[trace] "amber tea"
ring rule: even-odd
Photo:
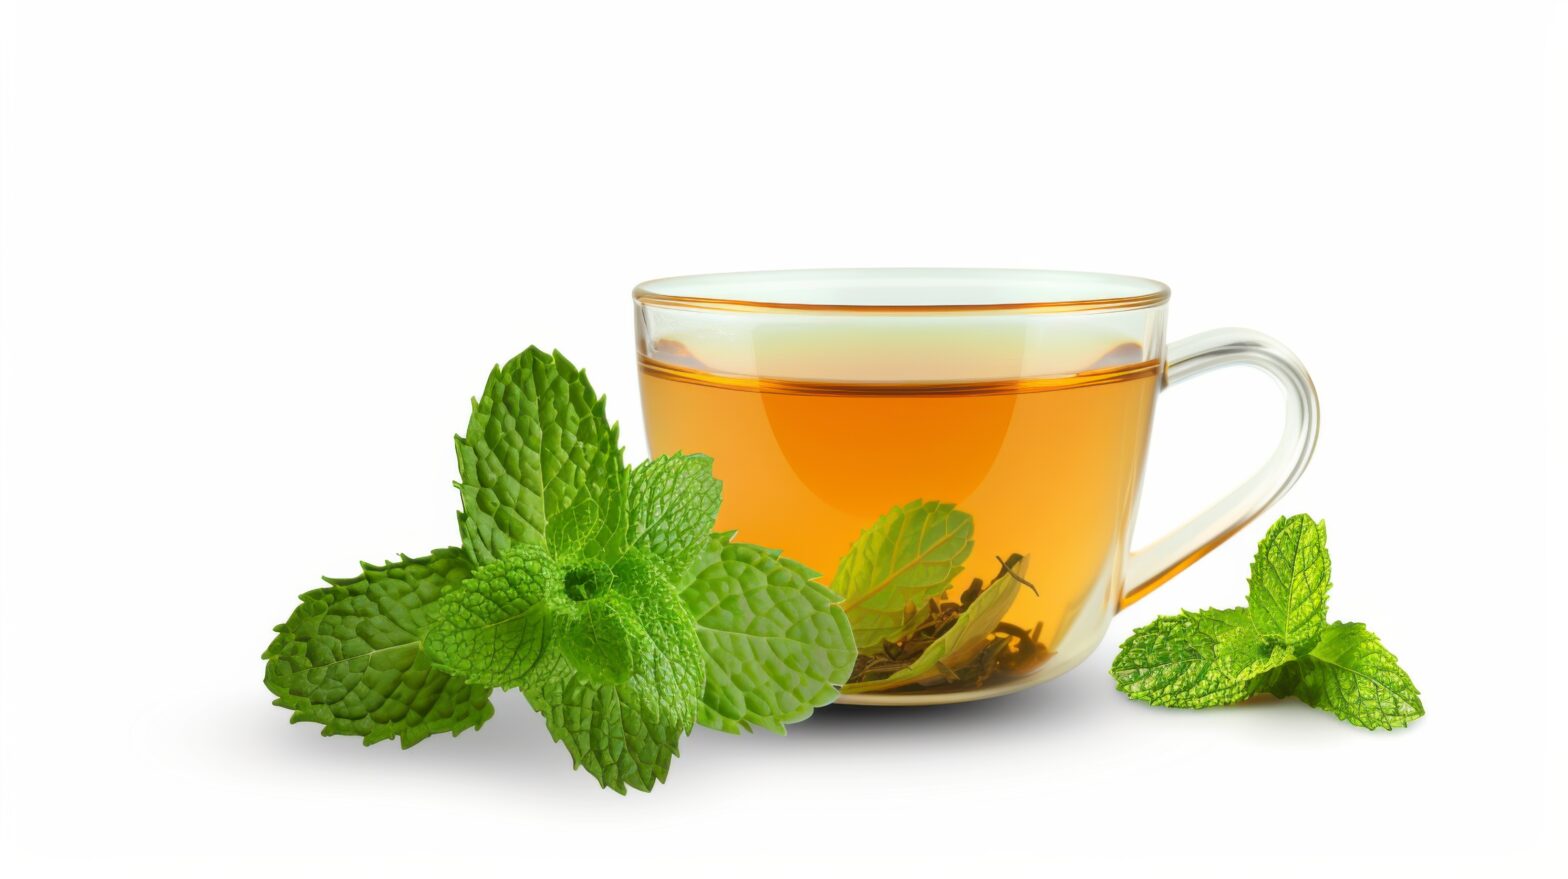
[[[936,667],[910,687],[981,686],[1033,671],[1057,650],[1076,623],[1087,614],[1095,625],[1114,610],[1102,602],[1123,555],[1147,440],[1159,363],[1146,361],[1054,378],[952,384],[787,382],[715,376],[694,368],[644,361],[641,379],[645,410],[659,414],[648,421],[651,451],[700,450],[714,457],[716,474],[726,485],[718,529],[739,529],[741,540],[778,548],[824,574],[827,584],[856,537],[891,508],[916,499],[951,504],[973,517],[973,550],[931,617],[948,624],[957,616],[941,606],[963,607],[964,594],[1011,568],[1024,584],[989,632],[977,633],[971,668]],[[867,690],[867,674],[900,667],[884,650],[862,659],[856,689]]]

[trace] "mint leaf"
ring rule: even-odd
[[[636,624],[634,612],[623,608],[617,596],[607,595],[570,605],[572,611],[564,626],[558,643],[567,660],[589,683],[611,685],[623,683],[629,678],[637,655],[651,653],[652,649],[645,632]]]
[[[617,430],[605,418],[604,398],[596,396],[585,375],[561,356],[531,348],[491,372],[482,396],[476,399],[466,435],[456,438],[463,508],[458,517],[465,550],[475,565],[492,562],[513,544],[545,544],[548,524],[585,497],[594,501],[602,517],[600,530],[584,543],[596,554],[608,558],[618,554],[624,520],[624,474]]]
[[[435,618],[424,637],[425,648],[436,667],[476,684],[488,687],[520,687],[525,683],[547,647],[551,635],[552,617],[560,607],[568,604],[565,568],[542,547],[519,545],[507,550],[502,558],[475,571],[474,576],[452,590],[437,604]]]
[[[627,539],[628,545],[646,550],[663,563],[670,572],[683,571],[706,544],[721,504],[722,485],[712,474],[712,459],[705,455],[683,455],[677,454],[644,461],[631,471],[628,478],[629,525]]]
[[[638,623],[652,640],[657,657],[669,673],[667,693],[673,698],[686,698],[693,715],[705,681],[705,661],[694,621],[661,563],[652,556],[640,550],[629,550],[613,567],[613,590],[624,606],[634,609]]]
[[[818,581],[822,577],[821,573],[794,559],[782,555],[780,550],[769,550],[778,562],[796,573],[804,579],[810,581]],[[721,535],[714,535],[729,539],[733,537],[734,531]],[[841,596],[834,594],[832,600],[836,603],[843,601]]]
[[[1026,556],[985,588],[942,635],[926,647],[912,663],[884,678],[857,682],[844,687],[845,693],[858,693],[889,689],[934,678],[946,679],[941,670],[960,668],[982,650],[986,643],[1015,601],[1021,585],[1020,578],[1027,573],[1028,560]]]
[[[1397,660],[1363,624],[1337,622],[1327,627],[1314,647],[1300,662],[1301,678],[1294,694],[1309,704],[1331,712],[1343,720],[1370,729],[1403,727],[1424,714],[1419,692],[1409,677],[1397,664]]]
[[[293,710],[292,722],[308,721],[323,724],[323,735],[361,735],[366,745],[398,736],[405,749],[436,733],[478,728],[493,714],[488,687],[470,684],[434,668],[420,643],[438,598],[469,575],[469,565],[461,550],[453,548],[377,566],[365,564],[357,577],[326,580],[330,585],[300,595],[301,602],[262,656],[267,661],[264,682],[277,698],[274,704]]]
[[[437,666],[479,684],[521,688],[532,706],[544,715],[553,737],[567,746],[576,764],[586,768],[605,786],[624,792],[627,786],[645,790],[664,778],[680,737],[691,729],[703,685],[704,662],[695,627],[656,561],[640,550],[631,550],[612,567],[577,557],[557,557],[541,546],[516,545],[442,598],[424,646]]]
[[[1205,628],[1216,638],[1215,657],[1224,673],[1237,680],[1249,680],[1287,665],[1296,657],[1290,647],[1277,638],[1265,636],[1257,629],[1253,615],[1241,608],[1226,612],[1214,612],[1213,618],[1205,622]]]
[[[524,691],[531,706],[543,716],[553,739],[563,744],[572,756],[573,768],[584,768],[605,787],[624,794],[629,787],[647,792],[666,779],[671,759],[678,754],[679,739],[691,730],[690,702],[683,711],[663,692],[658,664],[644,661],[641,668],[624,683],[612,686],[596,685],[580,675],[554,676]]]
[[[1301,679],[1301,662],[1290,662],[1268,672],[1259,679],[1259,691],[1268,693],[1279,699],[1287,698],[1295,694]]]
[[[1258,674],[1268,670],[1266,662],[1243,662],[1262,641],[1255,639],[1256,631],[1245,608],[1223,610],[1185,611],[1178,615],[1160,617],[1151,624],[1136,630],[1123,644],[1111,670],[1118,689],[1137,700],[1168,707],[1201,708],[1234,703],[1258,693],[1263,683]],[[1287,654],[1279,663],[1290,661]]]
[[[640,551],[633,551],[614,567],[611,589],[621,608],[630,610],[647,637],[642,650],[632,653],[630,674],[619,684],[598,683],[573,665],[557,646],[548,651],[524,689],[530,704],[545,717],[551,736],[566,746],[576,765],[586,769],[605,787],[624,793],[627,787],[646,791],[665,779],[671,759],[678,753],[678,740],[692,728],[703,686],[704,660],[695,627],[657,563]]]
[[[817,573],[773,551],[745,543],[731,543],[732,534],[713,534],[693,563],[680,596],[695,623],[706,664],[706,680],[696,720],[705,726],[732,734],[750,730],[755,725],[783,734],[785,725],[809,718],[814,708],[831,703],[853,669],[857,651],[849,622],[832,592],[814,581]]]
[[[592,550],[591,544],[604,526],[604,518],[598,505],[591,497],[582,497],[547,523],[545,542],[552,554],[559,556],[579,556]]]
[[[861,534],[841,561],[832,587],[845,596],[842,606],[849,617],[859,649],[874,648],[919,625],[931,613],[927,600],[945,592],[973,548],[973,522],[971,516],[947,503],[916,501],[894,508]]]
[[[1277,519],[1260,543],[1252,565],[1247,602],[1260,632],[1280,639],[1292,647],[1310,645],[1322,630],[1326,621],[1326,602],[1331,583],[1330,559],[1326,546],[1326,525],[1304,514]]]

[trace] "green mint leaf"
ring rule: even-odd
[[[623,608],[617,595],[605,595],[571,605],[571,612],[562,629],[558,643],[564,656],[587,681],[594,684],[613,685],[625,682],[630,676],[636,655],[651,653],[646,634],[636,622],[634,611]]]
[[[1268,693],[1279,699],[1283,699],[1295,694],[1301,679],[1301,662],[1290,662],[1270,671],[1261,677],[1259,681],[1259,691]]]
[[[1281,518],[1272,525],[1260,543],[1252,565],[1247,602],[1260,633],[1281,639],[1292,647],[1309,647],[1326,624],[1326,602],[1331,583],[1331,566],[1326,544],[1326,525],[1304,514]]]
[[[1249,680],[1288,665],[1295,657],[1293,650],[1279,639],[1264,635],[1258,630],[1251,612],[1215,612],[1214,619],[1205,622],[1205,628],[1215,636],[1215,657],[1224,673],[1237,680]]]
[[[662,562],[642,550],[629,550],[613,567],[613,590],[624,606],[635,610],[637,621],[652,640],[660,661],[669,673],[667,690],[672,700],[686,699],[693,713],[703,688],[705,677],[705,661],[693,618],[684,605]]]
[[[458,517],[465,550],[475,566],[492,562],[513,544],[545,544],[549,523],[585,497],[594,501],[602,516],[600,529],[586,544],[591,553],[608,559],[618,555],[624,524],[625,479],[617,429],[606,420],[604,398],[596,396],[585,375],[561,356],[531,348],[491,372],[482,396],[475,401],[466,435],[456,438],[463,508]]]
[[[442,598],[424,639],[425,649],[436,667],[478,685],[489,687],[523,687],[548,645],[556,609],[568,604],[565,568],[542,547],[519,545],[510,548],[499,560],[481,568]]]
[[[1118,689],[1134,699],[1168,707],[1201,708],[1235,703],[1258,693],[1263,684],[1262,676],[1243,673],[1266,668],[1267,663],[1243,664],[1240,659],[1248,655],[1257,632],[1245,607],[1226,610],[1185,611],[1178,615],[1160,617],[1147,626],[1136,630],[1122,645],[1111,670]],[[1280,662],[1289,662],[1288,654]]]
[[[941,668],[953,669],[961,667],[975,657],[982,649],[1016,599],[1021,585],[1020,578],[1027,574],[1028,558],[1026,557],[984,589],[941,636],[927,646],[912,663],[885,678],[854,683],[843,687],[846,693],[870,692],[898,687],[931,679],[946,680]]]
[[[630,675],[619,684],[598,683],[577,669],[559,648],[552,646],[524,690],[530,704],[544,716],[552,736],[566,746],[575,764],[589,771],[603,786],[624,793],[628,787],[646,791],[666,777],[671,759],[678,753],[678,740],[692,729],[703,686],[704,658],[694,624],[656,561],[639,551],[632,551],[615,566],[610,587],[621,608],[631,611],[647,637],[642,651],[632,654]]]
[[[546,544],[552,554],[558,557],[571,556],[580,556],[591,550],[591,544],[603,527],[603,516],[597,503],[590,497],[583,497],[548,522],[546,529]]]
[[[670,572],[683,571],[705,546],[719,510],[722,496],[722,483],[712,475],[712,459],[705,455],[685,455],[675,454],[645,461],[630,471],[628,479],[628,545],[646,550],[666,565]]]
[[[769,550],[777,561],[794,572],[807,581],[818,581],[822,577],[821,573],[794,559],[782,555],[780,550]],[[821,588],[833,595],[832,602],[837,603],[843,601],[842,597],[823,586]],[[727,539],[732,538],[734,531],[722,535]]]
[[[493,714],[488,687],[471,684],[434,668],[420,643],[439,597],[469,575],[469,565],[461,549],[438,549],[428,557],[402,559],[382,566],[365,565],[357,577],[327,580],[332,585],[307,592],[265,653],[265,684],[277,697],[274,704],[293,710],[292,722],[308,721],[323,724],[323,734],[363,736],[366,745],[399,736],[405,749],[435,733],[477,729]]]
[[[1300,682],[1294,693],[1306,703],[1331,712],[1343,720],[1370,729],[1403,727],[1424,714],[1419,692],[1409,677],[1399,666],[1396,658],[1363,624],[1336,622],[1326,628],[1315,646],[1300,662]]]
[[[581,675],[555,676],[524,690],[530,705],[544,717],[552,738],[565,746],[572,757],[573,767],[586,769],[604,787],[624,794],[628,787],[647,792],[666,779],[672,758],[678,754],[680,738],[691,730],[690,704],[684,716],[668,703],[656,663],[646,662],[622,684],[611,686],[594,684]]]
[[[872,649],[918,626],[930,614],[928,600],[946,591],[973,548],[973,519],[949,503],[916,501],[894,508],[861,534],[841,561],[832,587],[846,597],[842,605],[849,618],[860,650]]]
[[[696,719],[704,726],[734,734],[757,726],[783,734],[785,725],[809,718],[814,708],[833,702],[854,667],[857,650],[848,618],[836,603],[839,597],[815,581],[817,573],[770,550],[749,544],[729,542],[732,534],[713,534],[691,566],[680,596],[694,621],[706,662],[706,681]]]

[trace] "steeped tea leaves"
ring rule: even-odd
[[[916,501],[892,509],[861,534],[841,561],[833,586],[844,598],[843,604],[861,650],[874,648],[919,625],[929,613],[928,600],[947,591],[973,548],[973,519],[950,503]]]
[[[955,669],[970,661],[983,649],[1016,599],[1027,571],[1027,559],[1023,559],[986,587],[957,618],[949,629],[927,647],[907,666],[884,678],[853,683],[844,687],[845,693],[861,693],[889,689],[931,679],[943,679]]]

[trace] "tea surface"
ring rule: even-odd
[[[739,530],[739,539],[780,549],[820,572],[830,587],[840,559],[859,535],[892,508],[914,500],[951,502],[972,516],[974,548],[941,604],[950,618],[976,579],[990,584],[1014,555],[1027,559],[1021,576],[1031,588],[1020,588],[996,628],[996,640],[1013,631],[1015,643],[986,652],[990,668],[951,669],[945,665],[902,690],[931,692],[997,686],[1041,671],[1057,657],[1065,669],[1093,648],[1113,612],[1149,431],[1160,363],[1147,361],[1052,378],[960,383],[830,383],[738,378],[643,359],[641,384],[651,452],[702,452],[711,455],[726,498],[716,528]],[[1027,638],[1038,648],[1019,650]]]

